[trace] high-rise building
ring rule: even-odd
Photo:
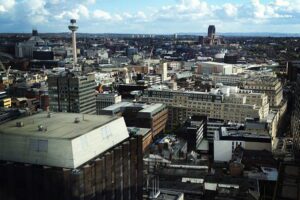
[[[208,37],[211,38],[215,36],[216,30],[215,26],[213,25],[209,25],[208,30]]]
[[[69,72],[65,72],[58,74],[48,76],[48,86],[50,103],[49,108],[50,106],[50,111],[57,112],[70,112],[74,113],[95,114],[96,112],[96,106],[95,89],[96,85],[95,78],[94,74],[82,75],[77,75],[73,73]]]

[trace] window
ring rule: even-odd
[[[32,151],[41,152],[48,152],[48,140],[41,140],[31,139],[30,142],[30,148]]]

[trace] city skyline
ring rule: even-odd
[[[244,1],[240,0],[236,1],[228,0],[224,1],[216,0],[207,1],[201,0],[169,0],[161,1],[157,0],[149,1],[145,1],[131,0],[130,2],[123,0],[94,0],[78,1],[56,0],[52,1],[44,0],[30,0],[26,1],[10,0],[6,1],[0,0],[0,22],[2,25],[0,32],[29,33],[33,27],[42,32],[69,32],[65,25],[71,17],[77,19],[79,27],[78,33],[131,33],[160,34],[183,33],[198,33],[206,32],[208,25],[213,24],[217,27],[216,31],[224,33],[231,32],[247,33],[252,32],[295,33],[300,32],[300,26],[298,22],[300,18],[300,0],[250,0]]]

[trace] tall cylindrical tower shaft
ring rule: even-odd
[[[73,59],[73,64],[76,65],[77,63],[77,55],[76,40],[76,31],[78,30],[78,26],[76,25],[76,21],[75,19],[71,19],[70,21],[70,25],[68,27],[70,31],[71,29],[72,33],[72,43]]]
[[[72,31],[72,41],[73,55],[74,65],[78,64],[77,63],[77,55],[76,40],[76,32],[74,31]]]

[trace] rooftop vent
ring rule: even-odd
[[[25,124],[21,121],[17,122],[16,123],[16,127],[23,127],[24,125]]]
[[[79,123],[80,121],[80,120],[77,116],[74,121],[74,123]]]
[[[47,131],[47,127],[44,127],[44,126],[40,124],[39,126],[38,124],[38,131]]]
[[[48,112],[47,117],[50,118],[52,117],[52,113],[50,112]]]

